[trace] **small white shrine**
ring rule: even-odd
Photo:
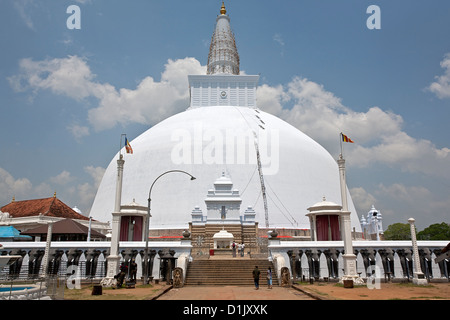
[[[228,249],[232,247],[232,244],[234,240],[234,236],[230,233],[225,230],[222,230],[217,233],[213,235],[214,245],[214,249]]]
[[[240,197],[239,190],[233,188],[233,181],[223,172],[221,176],[214,183],[214,188],[209,190],[205,201],[207,214],[203,215],[202,209],[198,205],[193,209],[191,215],[192,219],[190,225],[190,230],[192,237],[194,248],[193,252],[212,253],[211,250],[222,251],[231,250],[233,241],[237,244],[245,244],[246,248],[253,248],[257,251],[256,240],[257,228],[256,213],[252,207],[248,206],[242,214],[240,209],[242,201]]]

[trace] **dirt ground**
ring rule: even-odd
[[[380,283],[380,289],[370,289],[365,286],[356,286],[353,288],[345,288],[341,285],[334,283],[325,283],[317,282],[313,284],[295,284],[296,287],[324,300],[429,300],[450,300],[450,283],[432,283],[426,286],[417,286],[410,283]],[[102,295],[92,295],[92,286],[84,286],[80,289],[65,290],[64,300],[150,300],[170,289],[170,286],[163,284],[154,284],[147,286],[141,286],[137,285],[136,288],[129,289],[123,288],[119,289],[103,288]],[[255,297],[249,297],[250,300]]]
[[[353,288],[344,288],[343,285],[330,283],[323,283],[317,282],[313,284],[299,284],[297,287],[311,293],[320,298],[328,300],[450,300],[450,283],[430,283],[429,285],[423,286],[414,285],[411,283],[381,283],[379,289],[374,288],[370,289],[366,286],[356,286]]]
[[[171,286],[164,284],[155,284],[146,286],[140,285],[135,286],[137,287],[128,289],[124,287],[119,289],[109,288],[102,288],[102,295],[92,295],[92,285],[83,285],[81,289],[65,289],[64,294],[64,300],[150,300],[158,296],[168,290]]]

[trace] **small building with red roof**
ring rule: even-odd
[[[17,201],[14,199],[8,204],[0,208],[0,226],[8,225],[13,226],[22,233],[31,229],[34,229],[40,226],[48,224],[50,222],[54,223],[62,220],[69,219],[85,227],[89,227],[89,217],[83,215],[71,208],[62,201],[56,197],[56,193],[51,197],[47,198]],[[101,222],[91,219],[91,229],[102,234],[106,235],[110,228],[108,223]]]

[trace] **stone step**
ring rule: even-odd
[[[228,259],[215,260],[213,259],[207,260],[195,260],[190,263],[187,269],[185,285],[237,285],[250,286],[254,284],[252,274],[253,268],[257,265],[261,272],[260,281],[261,285],[265,285],[267,283],[266,276],[266,271],[269,266],[273,268],[273,263],[265,259],[242,259],[232,258]],[[276,284],[279,282],[274,271],[273,274],[273,283]]]

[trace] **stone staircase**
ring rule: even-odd
[[[266,273],[269,266],[272,268],[273,281],[273,285],[278,285],[278,280],[272,263],[266,259],[252,259],[231,258],[227,259],[221,259],[195,260],[189,263],[186,274],[185,285],[211,285],[209,286],[220,285],[253,286],[254,284],[252,272],[256,265],[261,272],[260,281],[260,286],[266,286],[267,282]]]

